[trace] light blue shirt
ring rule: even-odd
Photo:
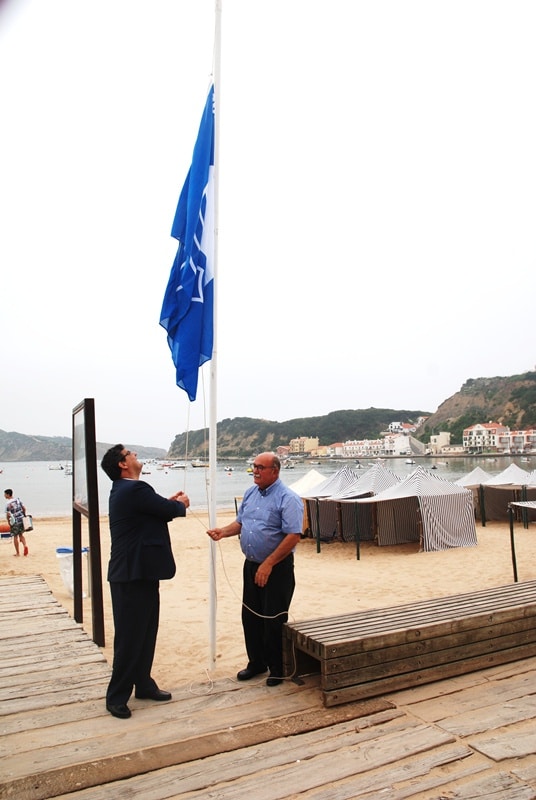
[[[303,500],[279,479],[262,492],[255,484],[245,492],[236,520],[241,524],[240,541],[242,550],[247,560],[262,563],[277,547],[287,534],[301,534],[303,526]]]

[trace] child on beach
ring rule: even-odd
[[[15,549],[15,556],[20,556],[20,546],[22,543],[23,549],[23,555],[27,556],[29,551],[26,542],[24,534],[24,527],[23,518],[26,514],[25,507],[19,498],[13,498],[13,491],[7,488],[4,493],[4,497],[8,501],[6,507],[6,516],[10,527],[10,531],[13,541]]]

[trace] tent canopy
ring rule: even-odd
[[[492,476],[480,467],[478,466],[467,474],[454,482],[457,485],[468,488],[475,488],[487,482]]]
[[[344,490],[337,494],[332,494],[329,499],[350,499],[369,494],[378,494],[383,491],[400,482],[400,478],[381,464],[375,464],[365,472],[359,476],[356,482],[350,485]]]
[[[339,470],[319,485],[315,486],[308,495],[303,495],[309,497],[329,497],[335,495],[339,495],[348,491],[351,487],[357,483],[360,477],[359,473],[348,466],[344,466]]]
[[[520,487],[526,485],[529,477],[529,473],[518,466],[515,463],[511,463],[507,468],[497,475],[490,478],[485,482],[485,486],[516,486]]]
[[[295,492],[302,497],[310,496],[311,491],[316,487],[325,482],[325,476],[312,467],[309,471],[298,480],[288,486]]]

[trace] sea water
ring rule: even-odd
[[[67,516],[72,515],[72,477],[63,469],[51,469],[49,462],[4,462],[0,464],[2,489],[10,488],[24,503],[28,512],[36,518],[42,517]],[[194,468],[188,465],[186,469],[158,469],[156,464],[147,464],[144,468],[149,472],[140,477],[151,484],[158,493],[167,497],[182,489],[189,495],[192,509],[202,511],[209,507],[210,488],[209,471],[203,468]],[[478,465],[491,476],[497,475],[513,462],[528,472],[536,468],[536,456],[528,463],[521,462],[519,457],[507,457],[491,459],[468,457],[441,460],[421,458],[416,461],[428,469],[435,464],[434,475],[453,481],[467,474]],[[247,462],[234,461],[232,472],[226,469],[228,462],[217,467],[215,485],[217,509],[235,509],[235,498],[240,497],[253,482],[251,473],[247,473]],[[313,468],[327,479],[345,465],[362,473],[373,463],[363,459],[359,465],[353,460],[332,460],[312,465],[305,462],[297,463],[293,469],[282,469],[280,475],[284,484],[291,485]],[[106,514],[111,482],[98,465],[97,472],[100,514]],[[405,463],[405,458],[391,458],[383,461],[384,466],[403,479],[416,467]]]

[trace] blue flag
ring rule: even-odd
[[[196,398],[199,367],[212,358],[214,331],[214,138],[215,134],[214,115],[214,88],[212,84],[209,92],[193,154],[192,163],[179,198],[171,233],[179,242],[177,253],[172,267],[161,310],[160,323],[167,331],[167,338],[176,370],[176,384],[185,390],[191,402]]]

